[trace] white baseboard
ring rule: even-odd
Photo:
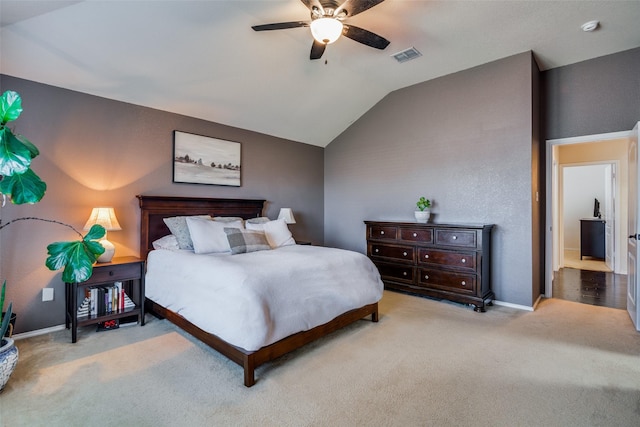
[[[64,324],[59,325],[32,331],[12,335],[13,340],[18,340],[46,334],[52,332],[63,330],[66,328]]]
[[[493,304],[517,309],[527,311],[534,311],[538,302],[537,300],[533,307],[527,306],[506,302],[495,300],[493,300]]]

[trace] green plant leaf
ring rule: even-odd
[[[38,156],[39,154],[39,149],[32,143],[22,135],[18,134],[17,135],[12,133],[15,138],[19,140],[19,142],[23,144],[29,151],[32,159]]]
[[[22,173],[28,169],[34,156],[32,154],[33,144],[26,145],[19,139],[15,136],[9,128],[3,127],[0,131],[0,175],[5,176],[10,176]]]
[[[101,226],[96,224],[90,230],[83,238],[83,240],[70,242],[55,242],[47,246],[47,250],[49,255],[45,263],[50,270],[57,270],[63,268],[62,280],[66,283],[83,282],[90,278],[92,274],[93,265],[97,259],[105,250],[101,244],[93,239],[103,237],[105,233],[105,229]]]
[[[93,224],[88,233],[84,236],[84,240],[87,241],[96,240],[101,238],[105,236],[106,232],[105,228],[102,226],[98,224]]]
[[[5,91],[0,98],[0,123],[3,125],[10,121],[16,120],[20,115],[23,110],[21,104],[21,99],[20,95],[16,92],[12,91]]]
[[[8,307],[5,315],[0,324],[0,345],[4,337],[5,334],[8,329],[11,317],[12,311],[12,303],[10,303]]]
[[[44,195],[47,187],[45,183],[30,169],[23,173],[10,176],[4,176],[0,184],[0,193],[6,194],[14,204],[33,204],[39,202]]]

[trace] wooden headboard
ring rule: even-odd
[[[171,233],[162,219],[174,216],[200,215],[221,216],[235,216],[247,219],[261,216],[265,200],[197,198],[189,197],[153,196],[138,195],[141,212],[140,258],[146,259],[148,252],[153,249],[152,242]]]

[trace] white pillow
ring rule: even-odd
[[[186,221],[187,216],[178,216],[165,218],[163,220],[171,232],[176,238],[180,249],[193,249],[193,243],[190,237],[190,234],[187,226]],[[197,218],[204,218],[211,221],[211,217],[208,215],[198,215],[192,217]]]
[[[264,231],[264,224],[267,222],[263,222],[259,223],[246,221],[245,224],[245,228],[248,230],[260,231]]]
[[[234,222],[239,221],[244,223],[244,219],[241,217],[224,217],[218,216],[213,218],[215,221],[224,222]]]
[[[186,221],[193,244],[193,249],[196,254],[231,252],[227,236],[223,228],[237,228],[244,229],[243,225],[241,221],[228,222],[214,221],[200,218],[188,217]]]
[[[271,221],[268,217],[254,217],[256,218],[251,218],[246,220],[246,223],[259,224],[260,224]]]
[[[275,248],[283,246],[295,245],[295,241],[292,236],[284,219],[280,219],[272,221],[263,224],[263,230],[271,248]]]
[[[160,249],[176,251],[180,249],[176,235],[170,234],[163,237],[152,242],[153,248],[157,250]]]

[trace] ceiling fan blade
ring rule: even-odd
[[[334,17],[338,15],[344,10],[348,11],[347,12],[347,16],[353,16],[365,11],[371,8],[384,1],[385,0],[347,0],[338,7],[334,13]]]
[[[293,28],[302,27],[308,27],[310,23],[302,21],[296,21],[294,22],[288,22],[276,23],[260,25],[252,26],[252,28],[256,31],[277,30]]]
[[[390,42],[386,39],[376,34],[364,29],[351,25],[346,25],[345,23],[343,34],[347,37],[353,40],[371,47],[376,48],[382,50],[388,46]]]
[[[320,59],[322,56],[325,50],[326,46],[326,44],[319,42],[314,39],[313,43],[311,48],[310,57],[311,60]]]

